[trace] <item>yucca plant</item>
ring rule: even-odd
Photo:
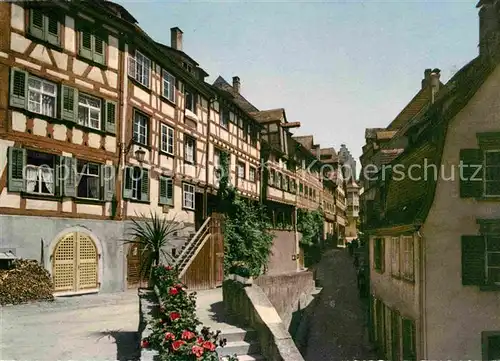
[[[179,232],[186,228],[183,222],[177,221],[177,214],[171,220],[150,211],[150,215],[146,216],[142,213],[135,216],[141,220],[132,219],[133,223],[128,235],[131,239],[124,241],[127,243],[138,244],[141,251],[140,277],[148,276],[149,284],[151,286],[153,267],[158,266],[161,260],[162,255],[169,263],[173,263],[174,259],[165,250],[166,247]]]

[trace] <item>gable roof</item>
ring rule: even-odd
[[[404,169],[405,176],[402,180],[400,176],[396,177],[395,170],[385,177],[385,186],[387,190],[387,197],[377,201],[385,204],[385,212],[382,219],[374,222],[367,227],[373,231],[402,226],[420,226],[424,222],[433,203],[437,183],[438,175],[434,176],[433,171],[428,171],[427,177],[423,177],[423,165],[435,165],[439,172],[445,139],[449,124],[453,119],[466,105],[486,80],[497,65],[488,57],[477,57],[461,69],[447,84],[447,91],[425,112],[415,122],[418,126],[418,132],[415,139],[415,143],[409,147],[398,157],[393,160],[391,165]],[[412,178],[408,177],[409,167],[413,164],[421,165],[420,169],[412,171]]]
[[[213,84],[213,86],[224,91],[228,93],[233,97],[233,101],[243,110],[249,113],[258,112],[259,110],[252,104],[247,100],[237,91],[223,78],[219,75]]]
[[[265,110],[257,112],[253,112],[251,113],[255,118],[258,122],[264,123],[274,121],[282,121],[286,122],[286,118],[285,111],[282,107],[277,109]]]

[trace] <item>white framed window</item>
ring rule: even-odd
[[[194,210],[195,208],[195,187],[192,185],[187,183],[183,183],[183,207],[185,208]]]
[[[32,76],[28,76],[28,110],[35,113],[52,117],[56,117],[57,91],[57,85],[51,82]]]
[[[135,80],[146,87],[150,88],[150,76],[151,62],[149,58],[144,55],[140,52],[136,50],[134,55],[130,54],[129,56],[128,75]]]
[[[101,114],[102,106],[101,99],[91,96],[86,94],[80,93],[78,97],[78,123],[83,126],[91,128],[101,130]]]
[[[196,140],[190,136],[184,135],[184,142],[185,140],[184,148],[185,152],[184,157],[185,162],[189,163],[194,164],[196,160],[196,154],[195,156],[196,148]]]
[[[237,164],[238,168],[237,170],[238,178],[243,179],[245,179],[245,163],[243,162],[238,162]]]
[[[163,90],[163,96],[170,101],[175,103],[175,77],[168,72],[164,70],[163,70],[162,74]]]
[[[403,278],[413,281],[414,277],[414,251],[413,236],[401,236],[401,255],[402,259],[401,274]]]
[[[230,116],[230,112],[228,110],[224,109],[223,109],[220,114],[220,124],[223,128],[228,129]]]
[[[100,165],[81,160],[77,160],[77,197],[81,198],[92,199],[100,199]]]
[[[174,154],[174,129],[171,127],[164,124],[161,124],[161,150],[166,153],[172,155]]]
[[[149,118],[145,115],[135,110],[134,115],[133,140],[139,144],[148,145],[148,128]]]
[[[487,278],[487,283],[500,285],[500,236],[486,236],[486,266],[487,272],[486,276]]]
[[[249,168],[249,181],[254,182],[256,181],[256,168],[251,166]]]
[[[399,237],[392,237],[391,240],[391,274],[395,276],[399,276],[400,274],[400,248]]]
[[[26,191],[30,193],[46,195],[54,195],[55,193],[54,171],[55,167],[55,156],[50,154],[41,153],[27,150],[25,177],[26,181]]]
[[[500,150],[490,150],[484,152],[484,163],[485,167],[484,186],[484,194],[487,196],[500,196]]]

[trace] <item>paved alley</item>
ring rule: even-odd
[[[130,361],[137,359],[138,343],[137,335],[138,323],[138,303],[137,290],[114,294],[93,295],[58,298],[53,302],[46,302],[2,307],[0,311],[0,360],[21,360],[25,361],[38,360],[65,360],[84,361],[125,360]]]
[[[305,361],[318,361],[368,359],[375,359],[370,346],[366,327],[367,319],[365,308],[358,295],[356,275],[352,257],[350,257],[347,250],[335,249],[326,252],[317,268],[317,276],[323,288],[311,321],[307,345],[304,357]]]

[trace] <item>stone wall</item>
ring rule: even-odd
[[[294,272],[278,275],[263,275],[256,279],[255,283],[261,288],[280,316],[287,330],[293,331],[292,320],[296,312],[305,309],[311,301],[311,294],[315,292],[315,284],[312,272],[306,271]]]
[[[224,305],[228,313],[233,315],[238,322],[243,326],[249,326],[256,330],[260,344],[263,356],[270,361],[304,361],[291,336],[288,332],[276,310],[271,303],[262,289],[256,284],[245,287],[241,283],[231,280],[226,280],[223,284],[223,291]]]

